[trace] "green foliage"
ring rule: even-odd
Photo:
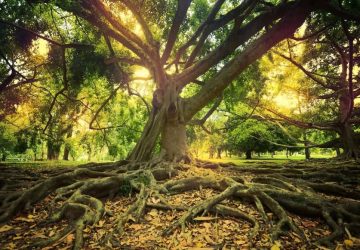
[[[252,119],[249,119],[245,121],[240,123],[234,130],[230,131],[228,140],[231,148],[234,151],[247,152],[245,151],[266,152],[272,152],[285,149],[275,144],[280,144],[289,145],[294,144],[279,128],[273,125],[270,125],[264,122],[260,122]]]
[[[10,130],[5,124],[1,123],[0,124],[0,152],[2,155],[2,156],[1,160],[5,160],[7,156],[8,155],[12,152],[16,144],[16,139],[13,135]]]
[[[118,191],[119,195],[122,195],[123,196],[131,194],[132,190],[132,187],[130,181],[126,180],[125,179],[123,184],[119,187]]]

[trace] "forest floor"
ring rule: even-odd
[[[248,237],[253,225],[246,221],[234,217],[211,214],[197,215],[187,226],[184,231],[177,229],[171,234],[167,236],[162,235],[164,229],[168,227],[185,212],[172,210],[165,211],[152,208],[147,208],[144,215],[140,221],[136,222],[130,219],[126,224],[118,246],[103,244],[101,239],[109,232],[113,230],[114,217],[106,214],[97,224],[84,227],[84,249],[191,249],[195,250],[218,249],[269,249],[273,250],[284,249],[360,249],[360,235],[352,234],[345,229],[346,233],[340,238],[335,240],[333,246],[329,248],[312,243],[318,239],[331,234],[331,229],[322,218],[301,217],[288,211],[288,215],[297,226],[304,232],[305,240],[296,233],[292,231],[276,240],[271,239],[271,229],[275,224],[274,214],[269,210],[265,210],[269,221],[265,222],[260,214],[251,201],[231,199],[220,202],[229,207],[236,208],[254,217],[259,223],[259,231],[256,237],[250,242]],[[44,226],[41,222],[62,203],[51,203],[53,195],[49,195],[42,201],[36,204],[29,209],[18,214],[12,219],[4,224],[0,224],[0,249],[30,249],[35,240],[46,239],[53,236],[60,230],[66,227],[66,220]],[[268,175],[268,171],[247,171],[251,169],[266,170],[320,168],[324,170],[338,168],[360,168],[354,161],[340,162],[326,159],[309,161],[267,161],[261,160],[251,161],[229,168],[214,168],[208,169],[191,167],[177,175],[176,179],[194,176],[239,176],[243,179],[250,181],[254,178]],[[23,190],[42,180],[53,176],[54,172],[64,171],[75,166],[52,164],[11,164],[1,163],[0,168],[1,173],[12,172],[17,174],[13,178],[22,178],[24,182]],[[218,191],[208,188],[199,189],[168,196],[168,202],[177,206],[188,207],[215,195]],[[117,197],[103,201],[105,205],[105,209],[115,215],[124,213],[136,199],[133,194],[125,197]],[[71,231],[52,245],[41,249],[71,249],[75,237]],[[156,204],[160,201],[153,197],[149,197],[151,204]],[[360,191],[360,186],[356,183],[351,188],[356,191]],[[333,200],[347,199],[336,196]]]

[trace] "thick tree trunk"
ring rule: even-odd
[[[47,159],[50,160],[58,160],[59,158],[60,151],[61,145],[60,143],[52,142],[53,141],[48,141],[47,144]]]
[[[221,159],[221,150],[222,152],[221,148],[218,148],[217,151],[217,159]]]
[[[247,150],[246,153],[246,159],[252,159],[251,150]]]
[[[360,151],[359,144],[354,138],[355,134],[351,125],[348,121],[351,103],[351,98],[348,93],[348,91],[344,91],[340,97],[339,100],[339,114],[340,124],[339,129],[340,139],[343,145],[344,152],[343,155],[346,158],[353,158],[358,159],[360,154],[359,151]]]
[[[165,120],[165,114],[163,109],[157,110],[154,107],[147,122],[142,133],[142,134],[135,147],[129,155],[127,160],[136,161],[146,161],[151,159],[158,137],[159,136]]]
[[[343,149],[344,149],[343,155],[347,158],[353,158],[358,159],[359,157],[359,144],[355,139],[355,134],[350,124],[346,122],[340,126],[340,138],[343,145]]]
[[[161,133],[161,150],[162,150],[161,154],[165,160],[174,161],[179,161],[183,160],[188,161],[187,155],[186,128],[185,124],[177,122],[167,122],[164,127]]]
[[[145,161],[150,160],[153,156],[154,150],[159,137],[161,134],[161,139],[160,144],[161,148],[160,157],[169,161],[180,161],[182,160],[189,161],[186,140],[186,124],[183,115],[183,105],[182,100],[174,83],[169,82],[164,89],[159,89],[154,92],[153,101],[153,109],[148,120],[141,137],[137,144],[127,159],[134,161]]]
[[[69,147],[65,146],[64,150],[63,159],[64,160],[68,161],[69,159],[69,155],[70,151]]]

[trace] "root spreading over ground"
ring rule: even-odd
[[[73,249],[92,248],[115,248],[136,247],[147,249],[195,247],[211,247],[215,249],[228,249],[225,247],[260,248],[277,244],[285,246],[291,243],[286,249],[314,249],[318,246],[333,247],[347,239],[346,247],[360,247],[356,240],[360,233],[360,167],[354,162],[291,162],[281,165],[264,162],[259,162],[254,166],[236,166],[232,164],[218,164],[200,161],[185,164],[157,161],[143,163],[122,161],[116,163],[83,165],[75,169],[61,169],[36,173],[6,166],[0,166],[2,174],[0,181],[0,230],[1,234],[0,243],[5,249],[18,247],[51,248],[69,247]]]

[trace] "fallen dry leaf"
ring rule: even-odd
[[[270,248],[270,250],[280,250],[281,249],[279,244],[280,243],[275,241],[275,244],[271,246],[273,247]]]
[[[7,245],[8,248],[6,249],[15,249],[16,247],[16,245],[12,242]]]
[[[344,244],[346,248],[350,248],[354,246],[354,242],[352,240],[348,239],[346,239],[345,241],[344,239]]]
[[[0,233],[8,231],[12,229],[13,227],[8,225],[4,225],[0,227]]]
[[[18,217],[18,218],[13,219],[16,221],[29,222],[33,222],[35,221],[31,218],[22,217]]]
[[[39,232],[39,233],[34,234],[33,237],[35,238],[48,239],[48,237],[42,233]]]
[[[158,216],[158,211],[156,209],[152,209],[148,214],[154,217]]]
[[[196,217],[192,220],[197,221],[209,221],[216,220],[219,218],[217,217],[208,217],[198,216],[200,217]]]
[[[96,226],[94,227],[101,228],[104,226],[105,221],[104,220],[100,220]]]
[[[142,229],[142,228],[141,224],[132,224],[128,227],[131,229],[138,230]]]
[[[67,244],[71,244],[75,238],[74,234],[70,234],[66,236],[66,242]]]

